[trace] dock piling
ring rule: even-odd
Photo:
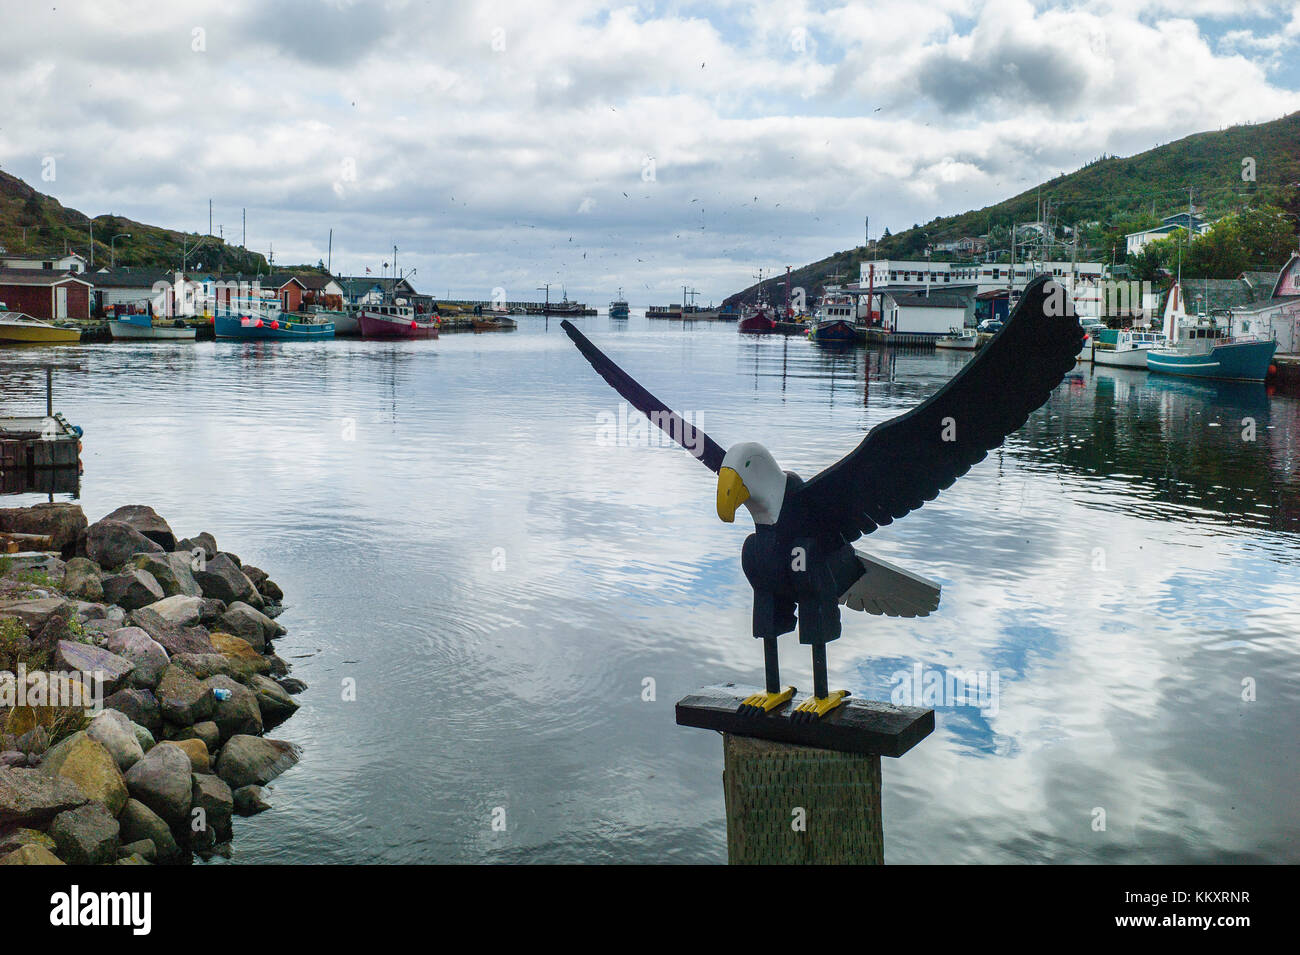
[[[792,722],[790,716],[805,696],[799,695],[763,717],[738,713],[740,703],[759,689],[725,683],[701,689],[677,702],[677,724],[717,730],[723,734],[724,768],[723,776],[729,863],[734,864],[883,864],[882,756],[899,757],[934,730],[934,710],[852,698],[816,722]]]

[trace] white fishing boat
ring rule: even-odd
[[[1113,367],[1125,367],[1143,369],[1147,369],[1147,352],[1153,348],[1162,347],[1168,343],[1163,335],[1153,332],[1128,329],[1112,330],[1108,329],[1093,333],[1091,340],[1093,345],[1092,358],[1094,364]]]
[[[942,336],[935,340],[935,347],[940,349],[959,350],[976,350],[979,346],[979,336],[977,330],[973,328],[963,328],[951,327],[948,335]]]

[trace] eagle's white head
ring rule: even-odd
[[[757,442],[742,442],[731,447],[726,453],[718,473],[717,512],[722,521],[734,522],[736,509],[742,504],[747,508],[756,524],[774,524],[779,517],[784,500],[787,477],[769,451]]]

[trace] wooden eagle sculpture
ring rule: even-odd
[[[841,635],[840,606],[894,616],[924,616],[938,606],[939,587],[925,579],[853,549],[852,542],[922,506],[950,485],[1024,424],[1073,366],[1085,338],[1071,301],[1060,284],[1043,276],[1029,284],[1005,326],[940,390],[910,411],[875,426],[852,452],[808,481],[780,467],[773,455],[757,442],[741,442],[724,451],[713,439],[691,427],[614,363],[567,320],[561,325],[596,371],[630,403],[717,474],[716,509],[721,520],[733,523],[737,508],[745,506],[756,526],[742,548],[742,568],[753,589],[753,636],[764,641],[766,692],[746,698],[739,710],[756,716],[768,713],[792,699],[796,688],[780,686],[776,638],[799,627],[799,642],[812,647],[814,693],[790,714],[795,721],[818,720],[841,704],[849,692],[827,688],[825,645]]]

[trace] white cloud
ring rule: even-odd
[[[596,302],[622,284],[636,302],[667,300],[685,282],[716,300],[748,282],[753,270],[801,263],[859,242],[862,216],[870,213],[874,233],[993,202],[1105,152],[1130,153],[1209,127],[1271,119],[1300,107],[1300,96],[1271,79],[1272,36],[1300,37],[1300,17],[1289,4],[1256,3],[1243,20],[1227,2],[1049,5],[1013,0],[950,0],[921,7],[908,0],[820,4],[775,2],[665,7],[504,0],[485,4],[296,0],[269,7],[243,0],[174,5],[67,1],[54,8],[6,10],[7,33],[31,38],[0,62],[0,80],[11,93],[0,133],[0,165],[38,184],[40,156],[59,155],[59,179],[48,187],[61,201],[93,214],[109,211],[180,228],[205,229],[209,196],[228,237],[238,238],[240,208],[249,209],[249,245],[265,251],[274,241],[277,262],[317,261],[333,228],[335,265],[351,272],[377,266],[396,244],[427,288],[483,297],[494,287],[531,288],[548,280]],[[204,29],[205,52],[193,51],[194,28]],[[654,181],[641,178],[646,156],[654,156]]]

